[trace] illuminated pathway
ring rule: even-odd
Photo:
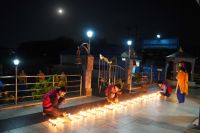
[[[198,108],[199,104],[191,99],[187,98],[186,103],[182,104],[178,104],[173,101],[173,97],[168,101],[159,100],[155,95],[146,95],[145,97],[135,98],[131,100],[124,101],[117,105],[106,106],[102,106],[98,108],[94,108],[90,110],[81,110],[79,113],[71,114],[71,118],[75,118],[70,122],[60,122],[62,121],[56,123],[56,127],[53,126],[47,121],[10,130],[5,131],[5,133],[14,133],[12,132],[21,133],[29,133],[42,132],[40,133],[49,132],[60,133],[64,132],[71,133],[155,133],[159,132],[166,133],[179,133],[183,132],[198,115]]]

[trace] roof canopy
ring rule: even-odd
[[[170,55],[166,56],[166,58],[187,58],[194,59],[196,58],[184,52],[183,51],[181,47],[180,47],[178,51]]]

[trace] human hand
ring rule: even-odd
[[[65,111],[63,114],[64,117],[67,117],[67,113]]]
[[[65,120],[68,121],[72,121],[72,117],[71,119],[70,114],[67,114],[65,111],[63,114]]]
[[[116,93],[119,95],[121,95],[123,93],[120,91]]]

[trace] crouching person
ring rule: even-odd
[[[43,115],[49,115],[54,117],[65,116],[63,117],[67,116],[66,112],[65,112],[61,109],[59,109],[59,105],[64,101],[64,97],[66,93],[67,89],[66,87],[62,86],[62,87],[51,90],[46,94],[44,95],[43,102]]]
[[[105,94],[107,97],[108,104],[109,103],[118,103],[119,99],[118,101],[119,94],[120,96],[122,94],[121,89],[121,85],[119,84],[115,84],[113,85],[109,85],[105,90]]]
[[[158,81],[158,85],[160,88],[160,93],[162,96],[162,98],[163,96],[165,100],[170,97],[171,93],[172,93],[172,89],[170,85],[167,84],[162,81]]]

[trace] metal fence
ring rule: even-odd
[[[114,84],[118,81],[123,80],[125,80],[125,72],[124,68],[118,65],[112,65],[112,61],[108,61],[110,60],[104,56],[100,54],[99,62],[98,73],[98,84],[99,94],[102,93],[102,89],[105,89],[105,85],[106,86],[110,84]]]
[[[18,104],[19,102],[36,101],[41,101],[43,95],[47,93],[51,89],[63,86],[67,86],[67,90],[66,97],[74,97],[81,96],[82,94],[82,76],[80,75],[47,75],[45,76],[0,76],[0,82],[1,80],[0,87],[0,105],[9,104]]]
[[[110,82],[111,84],[115,84],[117,82],[115,81],[121,80],[125,80],[125,71],[123,67],[116,65],[111,65],[111,71]]]

